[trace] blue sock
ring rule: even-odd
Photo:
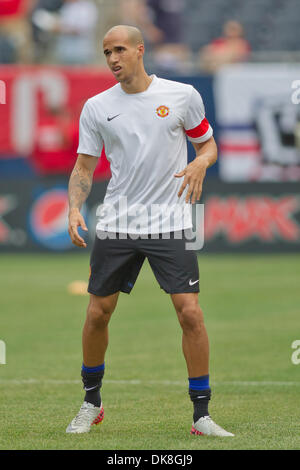
[[[209,415],[208,409],[208,405],[211,395],[211,390],[209,384],[209,374],[204,376],[189,378],[189,392],[190,398],[193,403],[194,407],[194,412],[193,417],[194,423],[199,420],[199,418]]]
[[[204,390],[209,388],[209,375],[205,375],[199,377],[189,378],[189,389],[196,390]]]
[[[91,403],[95,406],[100,407],[101,403],[100,389],[102,385],[102,380],[104,375],[105,367],[105,363],[101,364],[101,365],[93,367],[88,367],[82,364],[82,369],[81,374],[83,383],[83,387],[86,392],[85,396],[84,401]]]
[[[104,371],[105,367],[105,361],[104,363],[98,366],[90,367],[88,367],[83,364],[82,365],[82,370],[88,373],[95,373],[99,372]]]

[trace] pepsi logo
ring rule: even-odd
[[[32,206],[29,215],[29,226],[30,232],[35,241],[47,248],[53,250],[64,250],[71,249],[73,246],[68,233],[68,191],[64,188],[55,188],[43,192],[42,194],[37,197]]]

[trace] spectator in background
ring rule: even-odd
[[[13,40],[5,35],[1,30],[1,26],[0,28],[0,64],[10,64],[14,63],[18,61],[17,49]]]
[[[0,0],[0,63],[11,63],[16,62],[27,63],[32,61],[32,39],[27,15],[34,1],[35,0]]]
[[[79,132],[77,120],[74,119],[69,111],[64,108],[52,108],[48,109],[39,122],[36,130],[33,151],[30,159],[33,167],[38,175],[62,175],[69,174],[73,167],[77,156],[77,149]]]
[[[142,31],[145,39],[146,51],[146,64],[148,60],[148,51],[151,53],[153,65],[161,72],[187,72],[187,63],[190,58],[190,51],[188,46],[183,43],[183,15],[186,4],[186,0],[121,0],[120,16],[115,18],[115,23],[121,23],[136,26]]]
[[[53,28],[56,24],[58,20],[58,16],[57,15],[65,0],[35,0],[34,7],[31,13],[31,21],[32,35],[34,43],[34,62],[46,62],[51,61],[51,55],[54,39]]]
[[[70,175],[76,160],[79,135],[79,116],[85,100],[79,103],[70,110],[62,107],[48,107],[40,118],[35,132],[33,149],[30,158],[31,167],[38,176],[57,176]],[[94,173],[94,180],[100,180],[109,178],[111,176],[110,165],[106,157],[104,147],[100,158]]]
[[[121,23],[132,26],[139,26],[143,32],[144,36],[145,43],[151,46],[163,41],[164,34],[163,31],[156,26],[154,24],[151,17],[149,8],[147,6],[147,0],[121,0],[119,10],[114,12],[114,14],[108,26],[109,28]]]
[[[64,0],[63,4],[58,10],[56,14],[44,9],[40,9],[35,12],[32,19],[35,26],[48,34],[55,35],[54,50],[54,60],[59,63],[68,65],[75,64],[89,64],[95,62],[97,53],[95,36],[98,19],[98,9],[93,0]]]
[[[181,44],[183,37],[183,13],[185,8],[186,0],[147,0],[147,4],[154,24],[162,33],[162,41],[166,44]]]
[[[98,19],[98,9],[93,0],[65,0],[64,4],[60,10],[59,15],[59,20],[56,31],[58,35],[56,46],[56,56],[59,63],[66,64],[89,64],[95,62],[97,55],[96,42],[95,38]]]
[[[199,61],[200,69],[206,72],[213,73],[217,71],[221,67],[226,64],[241,62],[248,59],[250,52],[250,46],[248,42],[244,37],[244,31],[242,25],[236,21],[231,20],[225,23],[223,31],[224,31],[223,37],[218,38],[214,40],[208,45],[203,48],[202,49],[199,54]]]
[[[147,4],[154,24],[162,34],[162,39],[155,45],[153,57],[155,65],[163,72],[187,72],[187,68],[190,61],[190,51],[188,45],[184,44],[183,40],[184,18],[184,12],[186,5],[186,0],[147,0]]]

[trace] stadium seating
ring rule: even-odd
[[[300,51],[300,25],[299,0],[252,0],[247,2],[240,0],[211,0],[207,2],[196,0],[187,0],[187,6],[185,14],[186,34],[185,41],[189,43],[193,51],[197,51],[214,38],[221,35],[223,25],[227,20],[234,19],[238,21],[244,26],[245,32],[245,36],[250,43],[251,47],[254,52],[263,50],[278,51]]]

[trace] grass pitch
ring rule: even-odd
[[[181,350],[181,332],[169,296],[159,288],[148,264],[144,266],[131,295],[121,295],[110,325],[110,344],[106,359],[106,370],[102,394],[105,410],[105,421],[86,435],[66,435],[65,429],[80,407],[83,397],[80,375],[81,363],[81,333],[88,297],[70,296],[66,287],[71,281],[88,279],[88,254],[79,253],[70,255],[1,255],[0,338],[5,341],[7,350],[7,365],[0,365],[0,410],[1,420],[0,449],[151,449],[300,449],[299,421],[300,366],[292,363],[292,342],[300,338],[299,315],[300,255],[254,256],[200,255],[201,290],[200,303],[204,311],[211,346],[210,375],[213,394],[210,406],[211,415],[216,422],[235,434],[234,438],[215,438],[191,436],[192,404],[189,399],[186,367]]]

